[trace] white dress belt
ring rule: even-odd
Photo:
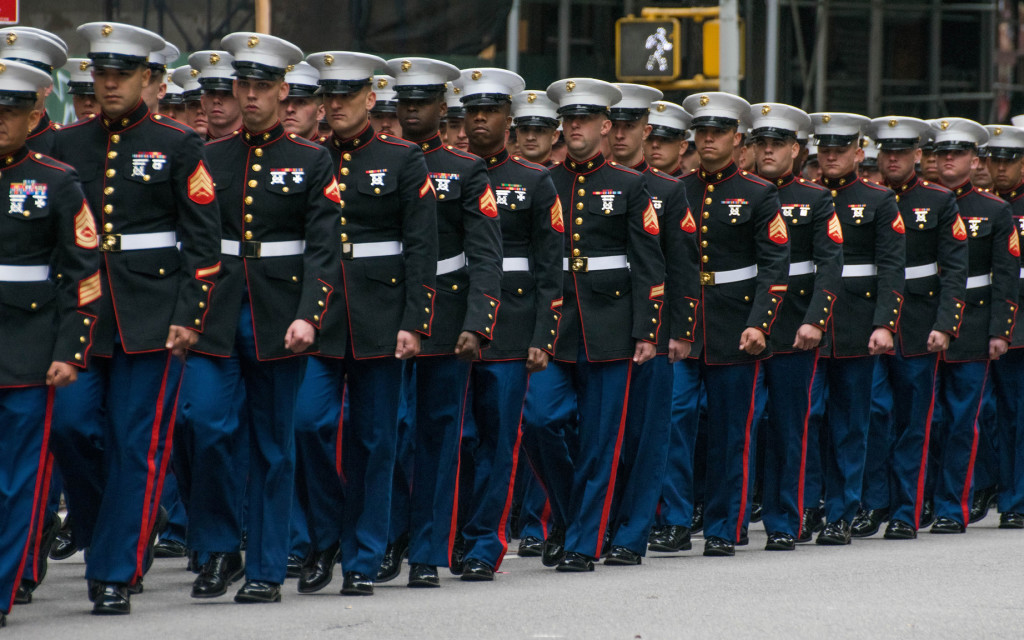
[[[803,261],[794,263],[790,263],[789,270],[789,276],[798,276],[811,274],[816,272],[814,261]]]
[[[626,269],[629,267],[628,260],[626,255],[616,255],[614,256],[594,257],[582,258],[578,257],[574,258],[563,258],[563,271],[599,271],[617,269]],[[581,265],[573,269],[574,260],[577,265]]]
[[[465,253],[461,253],[457,255],[437,262],[437,268],[436,275],[444,275],[458,270],[466,266],[467,262]]]
[[[938,267],[937,263],[932,263],[928,264],[915,266],[905,268],[905,280],[918,279],[932,276],[938,274]]]
[[[529,271],[529,259],[525,257],[507,257],[503,259],[503,272],[524,272]]]
[[[717,285],[728,284],[748,280],[756,277],[758,273],[758,269],[757,265],[752,265],[745,267],[731,270],[712,272],[700,272],[701,285]]]
[[[302,255],[306,247],[306,241],[300,240],[265,242],[253,241],[241,241],[221,239],[221,253],[237,257],[250,258],[263,258]]]
[[[381,241],[383,242],[360,243],[342,243],[342,251],[344,259],[353,259],[401,255],[403,251],[403,243],[399,241]]]
[[[848,264],[843,266],[842,277],[868,277],[877,275],[877,265],[873,264]]]
[[[1023,279],[1024,279],[1024,267],[1021,267],[1020,272],[1020,278]]]
[[[28,266],[14,265],[0,265],[0,281],[5,282],[30,282],[45,281],[49,279],[49,274],[50,270],[48,265],[32,265]]]
[[[968,277],[966,281],[966,289],[974,289],[984,287],[992,284],[992,278],[990,274],[981,275]]]
[[[99,246],[101,251],[110,252],[140,250],[177,247],[177,241],[176,232],[172,231],[160,232],[134,234],[102,234],[103,243]]]

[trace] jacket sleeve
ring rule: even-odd
[[[897,206],[894,193],[887,190],[877,206],[875,221],[875,262],[877,266],[877,300],[873,322],[873,327],[886,329],[896,333],[904,295],[905,271],[905,226]]]
[[[657,344],[665,296],[665,264],[660,244],[660,222],[643,178],[638,176],[630,180],[627,204],[627,255],[632,283],[633,322],[632,337],[637,340]]]
[[[968,269],[968,247],[966,229],[954,196],[950,192],[939,215],[938,261],[940,285],[940,299],[933,330],[942,331],[957,338],[962,320]]]
[[[411,147],[402,169],[400,191],[402,218],[403,253],[405,265],[405,307],[400,326],[402,330],[429,336],[432,326],[438,254],[438,242],[436,212],[436,196],[429,178],[424,155],[418,147]]]
[[[747,322],[747,328],[755,328],[769,335],[771,328],[776,317],[788,284],[788,269],[790,253],[787,228],[781,213],[777,188],[773,185],[769,185],[761,196],[754,212],[755,244],[757,267],[757,279],[755,296]]]
[[[662,216],[664,237],[663,241],[666,272],[666,297],[670,313],[669,328],[671,332],[669,338],[690,342],[694,340],[700,294],[700,261],[697,243],[697,224],[688,203],[684,184],[679,180],[664,204],[666,209]]]
[[[57,290],[58,330],[52,360],[71,364],[80,368],[86,368],[92,344],[93,330],[102,293],[100,274],[100,259],[95,219],[87,203],[74,173],[70,171],[60,192],[62,196],[53,200],[58,218],[58,228],[54,264],[63,277],[58,279]]]
[[[315,154],[307,173],[311,180],[310,187],[306,193],[305,236],[306,246],[303,257],[303,273],[302,290],[295,319],[305,320],[319,330],[322,325],[323,316],[328,312],[334,285],[340,278],[341,249],[339,240],[341,231],[340,220],[340,194],[329,154],[324,148],[315,149]]]
[[[1008,342],[1012,340],[1018,301],[1018,289],[1020,266],[1020,244],[1017,229],[1014,223],[1009,205],[1004,203],[993,217],[992,244],[992,305],[990,321],[989,336],[1003,339]]]
[[[464,243],[470,281],[467,303],[467,311],[461,331],[475,333],[486,342],[490,340],[497,316],[497,310],[500,303],[500,284],[502,272],[502,247],[501,232],[496,199],[482,161],[476,161],[464,176],[462,196]]]
[[[179,153],[172,167],[172,177],[179,215],[178,226],[182,272],[178,296],[172,317],[172,323],[201,333],[208,312],[210,299],[220,268],[220,237],[221,221],[213,183],[201,141],[195,132],[189,131],[182,138]]]
[[[814,230],[813,258],[815,265],[814,290],[802,323],[812,325],[824,331],[829,325],[836,296],[841,290],[843,259],[841,224],[835,211],[834,202],[827,191],[822,190],[813,206],[812,215]]]
[[[548,172],[544,170],[535,188],[532,209],[533,220],[530,244],[531,267],[535,280],[536,319],[530,347],[543,350],[553,357],[560,322],[563,293],[562,263],[564,222],[561,202]]]

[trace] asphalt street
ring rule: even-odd
[[[694,550],[677,554],[650,554],[639,567],[597,567],[593,574],[562,574],[542,566],[538,558],[523,559],[509,553],[494,583],[465,583],[442,570],[442,588],[429,590],[406,589],[407,569],[396,581],[378,586],[374,597],[340,597],[341,574],[319,594],[298,595],[292,579],[285,586],[282,604],[238,605],[231,600],[236,584],[224,598],[201,601],[188,597],[192,578],[184,560],[158,560],[145,579],[145,593],[133,597],[130,617],[92,617],[86,595],[82,554],[50,564],[49,575],[31,605],[15,607],[0,638],[133,640],[279,638],[286,640],[350,638],[527,639],[546,638],[647,640],[686,638],[930,638],[1013,638],[1024,629],[1024,530],[998,530],[995,512],[962,535],[921,534],[916,541],[887,541],[880,535],[840,548],[801,544],[795,552],[765,552],[762,526],[752,526],[750,546],[739,547],[734,558],[703,558],[703,539],[695,537]]]

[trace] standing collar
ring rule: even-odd
[[[605,159],[599,150],[594,156],[586,160],[578,161],[568,156],[562,166],[568,169],[574,173],[585,174],[595,171],[605,164]]]
[[[901,184],[891,184],[887,183],[884,185],[893,190],[898,195],[910,190],[917,186],[922,182],[916,172],[911,174],[910,178],[905,182]]]
[[[631,168],[636,171],[640,173],[646,172],[649,168],[649,166],[645,159],[641,159],[639,163],[632,167]]]
[[[1010,200],[1015,199],[1019,196],[1024,194],[1024,181],[1023,181],[1010,190],[1006,192],[997,192],[998,196],[1006,200]]]
[[[109,132],[119,132],[132,127],[148,117],[150,112],[148,106],[140,99],[136,106],[124,114],[116,118],[110,116],[105,113],[102,114],[102,124]]]
[[[346,139],[339,138],[336,134],[332,135],[332,146],[342,151],[354,151],[367,145],[374,136],[372,129],[368,121],[363,129],[358,133],[350,138]]]
[[[430,153],[445,146],[440,136],[439,132],[435,132],[432,136],[424,140],[415,142],[425,154]]]
[[[975,190],[970,180],[968,180],[958,186],[951,189],[957,197],[958,199],[963,197]]]
[[[33,131],[29,132],[28,138],[30,139],[43,133],[51,127],[52,122],[45,110],[38,124]]]
[[[510,156],[506,147],[503,146],[497,153],[483,158],[489,170],[499,167],[507,161]]]
[[[710,184],[716,184],[732,177],[738,172],[738,168],[734,162],[730,161],[726,166],[714,172],[709,172],[702,165],[698,170],[698,175],[703,182]]]
[[[821,180],[823,186],[832,190],[837,190],[844,189],[859,181],[855,171],[854,171],[837,178],[829,178],[822,176]]]
[[[30,151],[27,145],[22,145],[20,148],[9,154],[0,156],[0,170],[6,170],[18,164],[28,157]]]
[[[257,132],[253,132],[244,126],[241,128],[241,137],[248,146],[259,146],[267,144],[277,140],[285,133],[283,127],[278,120],[275,124],[265,131]]]

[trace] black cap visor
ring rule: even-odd
[[[777,127],[761,127],[751,131],[749,135],[751,139],[755,140],[765,138],[784,140],[797,140],[797,132]]]
[[[630,122],[639,120],[650,113],[649,108],[623,108],[611,107],[609,114],[609,118],[614,121],[623,121]]]
[[[0,105],[5,106],[23,109],[31,109],[35,106],[37,99],[37,93],[33,91],[10,91],[0,90]]]
[[[534,115],[513,118],[516,127],[524,127],[529,126],[556,129],[559,123],[557,119]]]
[[[990,145],[986,147],[988,151],[988,157],[1006,160],[1015,160],[1024,157],[1024,148],[1004,147],[994,147]]]
[[[147,58],[138,56],[132,56],[120,54],[103,52],[98,53],[90,52],[88,55],[94,69],[104,68],[120,70],[133,70],[148,65]]]
[[[333,79],[319,81],[320,93],[324,95],[347,95],[358,92],[371,84],[371,77],[364,79],[340,80]]]
[[[973,151],[977,153],[978,149],[977,146],[974,142],[950,140],[935,143],[934,148],[937,153],[952,151]]]
[[[856,142],[860,135],[845,135],[829,134],[819,135],[815,134],[814,137],[817,147],[822,148],[842,148],[847,147]]]
[[[396,113],[397,111],[398,102],[394,100],[378,100],[370,111],[372,113]]]
[[[879,149],[889,151],[907,150],[916,148],[920,142],[920,138],[902,139],[876,139],[875,141]]]
[[[608,114],[608,108],[601,105],[577,104],[572,104],[559,107],[556,112],[562,117],[573,116],[583,116],[597,114]]]
[[[738,128],[739,120],[720,116],[697,116],[691,122],[691,129],[695,129],[703,127],[723,129]]]
[[[95,95],[94,83],[90,82],[68,82],[68,93],[75,95]]]
[[[288,97],[292,98],[295,97],[313,97],[318,92],[319,86],[300,84],[289,84],[289,90]]]
[[[232,61],[232,65],[235,70],[235,77],[240,78],[246,78],[256,80],[282,80],[287,72],[287,69],[275,67],[258,63],[247,61],[236,61]]]
[[[219,91],[224,92],[233,92],[233,78],[212,77],[210,78],[201,78],[198,80],[201,87],[201,91],[204,93]]]
[[[473,107],[496,106],[507,104],[511,104],[511,97],[504,94],[489,94],[484,93],[480,94],[463,95],[460,99],[465,107]]]
[[[443,84],[435,84],[431,85],[404,85],[396,86],[395,89],[399,100],[428,100],[443,96],[446,91],[446,86]]]

